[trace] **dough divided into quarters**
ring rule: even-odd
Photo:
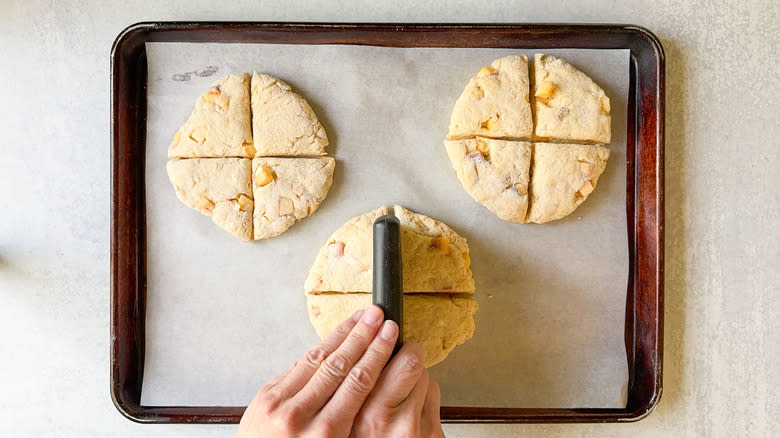
[[[251,128],[249,87],[250,83],[249,74],[233,74],[215,81],[207,91],[197,99],[194,110],[188,119],[177,131],[168,151],[168,158],[252,157],[255,153]]]
[[[531,95],[533,106],[527,102],[529,89],[527,57],[519,55],[497,59],[490,67],[485,67],[468,84],[455,105],[445,146],[457,176],[466,191],[476,200],[504,220],[521,223],[530,222],[542,223],[565,217],[580,205],[594,188],[609,156],[609,150],[593,143],[610,143],[610,102],[604,91],[587,76],[563,60],[537,53],[534,58]],[[524,120],[529,120],[528,129],[520,130],[505,129],[508,125],[526,127]],[[531,138],[557,143],[529,143],[518,140]],[[586,157],[572,165],[572,156]],[[581,147],[570,143],[585,143]]]
[[[182,158],[168,162],[168,173],[182,202],[212,217],[217,224],[244,240],[257,240],[280,235],[296,222],[314,212],[325,197],[332,183],[335,160],[327,157],[307,158],[301,156],[324,155],[328,137],[307,102],[282,81],[269,75],[255,73],[251,80],[248,73],[230,75],[218,80],[197,100],[194,111],[186,123],[179,128],[169,149],[169,158]],[[231,199],[242,206],[238,211],[228,209]],[[254,164],[248,160],[238,162],[232,157],[255,158]],[[242,177],[240,187],[234,185],[238,174]],[[259,201],[254,204],[253,191]],[[271,158],[266,155],[278,155],[283,157]],[[255,142],[262,147],[255,150]],[[247,213],[251,219],[246,223]]]
[[[469,195],[504,220],[522,223],[526,221],[528,202],[528,187],[530,166],[532,154],[532,146],[529,142],[501,140],[476,137],[477,138],[445,141],[446,149],[459,180]]]
[[[172,160],[168,162],[166,167],[169,178],[174,186],[178,198],[186,205],[212,218],[216,224],[244,241],[252,241],[252,216],[254,208],[251,187],[251,163],[250,159],[232,158],[193,158],[195,159]]]
[[[475,288],[470,267],[470,258],[466,240],[446,225],[429,217],[412,212],[397,205],[393,210],[401,225],[403,272],[403,286],[405,292],[473,292]],[[366,292],[372,290],[373,243],[372,232],[375,219],[390,212],[385,206],[371,212],[354,218],[333,233],[319,252],[305,282],[306,293],[335,292]]]
[[[325,148],[328,144],[328,139],[325,131],[308,102],[298,94],[294,92],[288,84],[273,76],[255,72],[251,80],[252,122],[254,142],[256,157],[267,156],[310,156],[325,155]]]
[[[528,222],[543,223],[564,217],[576,209],[590,194],[596,187],[599,177],[603,172],[610,154],[609,149],[598,145],[566,144],[534,143],[533,176],[530,192],[531,197]]]
[[[531,139],[533,126],[529,93],[528,58],[524,55],[512,55],[495,60],[490,66],[483,67],[477,75],[470,80],[455,105],[450,121],[449,138],[456,139],[476,136]]]
[[[534,82],[533,95],[535,119],[535,139],[546,141],[550,139],[573,142],[598,143],[606,144],[610,142],[611,134],[610,101],[602,89],[592,79],[563,60],[552,56],[536,54],[534,58]]]
[[[458,345],[462,344],[472,337],[475,327],[473,316],[478,308],[476,300],[471,295],[461,294],[405,294],[403,302],[404,309],[403,322],[404,340],[417,342],[422,346],[424,353],[424,366],[430,367],[442,361]],[[322,339],[343,321],[360,309],[365,309],[372,304],[372,295],[368,293],[357,293],[343,294],[331,294],[307,295],[307,304],[310,320]]]
[[[281,234],[296,222],[313,213],[325,197],[331,185],[336,160],[328,156],[320,158],[256,158],[252,160],[253,184],[255,205],[254,214],[254,240],[272,237]]]

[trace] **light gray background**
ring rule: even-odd
[[[441,387],[444,405],[522,407],[624,407],[628,377],[624,336],[625,306],[628,265],[625,204],[626,182],[626,118],[630,53],[626,50],[545,50],[549,54],[564,57],[598,82],[611,99],[613,126],[610,160],[594,194],[568,218],[545,225],[519,225],[501,220],[471,198],[459,184],[443,145],[453,104],[470,78],[483,66],[504,55],[534,52],[506,49],[452,49],[303,45],[149,43],[146,48],[149,65],[146,165],[147,278],[146,355],[142,404],[147,405],[244,405],[261,385],[287,368],[319,340],[307,317],[303,281],[321,245],[347,220],[386,204],[398,204],[446,222],[469,241],[478,305],[475,336],[430,371]],[[312,103],[330,135],[329,154],[337,159],[334,186],[318,212],[274,239],[246,244],[217,228],[210,219],[179,203],[164,169],[172,135],[188,116],[196,99],[217,77],[255,68],[287,80]],[[182,82],[171,79],[177,74],[209,65],[221,69],[214,76]]]
[[[780,96],[776,57],[780,49],[778,2],[769,0],[747,2],[605,1],[576,0],[568,3],[463,1],[425,3],[394,1],[367,6],[355,1],[331,2],[242,1],[214,4],[204,1],[168,2],[0,1],[0,126],[4,135],[0,145],[0,197],[6,210],[0,216],[0,389],[0,436],[107,436],[232,437],[234,426],[143,426],[126,421],[111,405],[108,389],[109,292],[109,50],[115,35],[128,24],[143,20],[220,20],[483,22],[629,22],[647,26],[661,38],[667,54],[667,204],[666,304],[664,396],[657,410],[644,421],[626,425],[445,425],[448,436],[776,436],[780,431],[777,415],[780,362],[779,332],[780,238],[777,221],[780,210],[780,130],[776,104]]]

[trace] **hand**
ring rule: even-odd
[[[421,418],[424,405],[428,412],[435,402],[435,414],[429,417],[438,423],[438,387],[429,404],[425,399],[430,385],[427,373],[422,365],[422,352],[419,346],[411,343],[400,352],[383,373],[383,368],[389,358],[398,335],[398,326],[392,321],[382,322],[382,310],[375,305],[363,311],[357,311],[353,317],[342,323],[318,345],[307,353],[290,368],[263,386],[245,411],[238,429],[238,438],[302,436],[333,437],[347,437],[364,403],[370,396],[372,409],[366,412],[388,415],[381,425],[391,425],[392,421],[408,421],[413,411]],[[391,429],[364,428],[367,434]],[[372,425],[362,414],[361,424]],[[411,420],[416,428],[424,422]],[[396,397],[388,401],[382,398],[391,395]],[[380,379],[384,382],[381,386],[375,386]],[[399,382],[405,383],[399,389]]]
[[[365,402],[354,421],[351,437],[444,437],[440,421],[440,390],[436,382],[428,376],[428,372],[423,365],[423,350],[417,343],[406,342],[381,374],[374,389]]]

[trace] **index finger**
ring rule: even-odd
[[[375,305],[373,305],[366,309],[359,321],[354,327],[342,344],[325,360],[311,378],[295,397],[298,402],[317,412],[328,402],[349,372],[363,355],[375,337],[382,322],[382,309]]]
[[[386,408],[394,408],[398,406],[407,398],[425,370],[423,349],[420,345],[412,341],[407,341],[389,363],[382,372],[365,404],[367,405],[376,403]]]
[[[327,404],[323,407],[322,414],[329,418],[335,418],[351,422],[374,387],[383,368],[390,358],[399,331],[395,321],[388,320],[383,323],[378,334],[371,343],[363,355],[350,371]]]
[[[298,393],[312,377],[319,367],[321,363],[341,345],[359,320],[363,313],[362,309],[355,312],[353,316],[344,321],[332,331],[317,345],[310,350],[290,368],[266,385],[264,389],[266,393],[272,393],[271,397],[275,399],[276,405]]]

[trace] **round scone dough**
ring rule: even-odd
[[[430,367],[442,361],[457,346],[471,338],[475,329],[474,316],[478,308],[476,300],[469,294],[405,294],[403,302],[403,328],[404,340],[417,342],[422,346],[424,353],[424,366]],[[322,339],[343,321],[353,315],[357,310],[369,307],[372,302],[372,295],[368,293],[353,293],[345,294],[328,293],[330,294],[307,295],[307,304],[310,320]]]
[[[533,93],[535,120],[535,139],[543,141],[552,139],[562,141],[606,144],[610,142],[611,132],[610,101],[603,90],[589,77],[562,59],[547,55],[536,54],[534,58],[534,71],[535,79]]]
[[[252,160],[253,183],[255,204],[254,215],[254,239],[258,240],[278,235],[287,230],[291,225],[316,211],[320,203],[325,197],[331,185],[336,161],[330,157],[319,157],[317,158],[256,158]]]
[[[609,150],[595,143],[610,143],[610,102],[604,91],[587,76],[563,60],[550,56],[535,54],[532,74],[529,82],[527,58],[521,54],[498,59],[471,80],[456,103],[445,148],[458,178],[469,195],[503,220],[521,223],[542,223],[562,218],[574,211],[594,189],[609,157]],[[506,129],[507,126],[526,126],[526,119],[535,122],[526,129]],[[528,102],[529,89],[532,103]]]
[[[178,198],[186,205],[210,217],[219,226],[244,241],[252,241],[252,220],[253,204],[251,186],[251,163],[250,159],[230,158],[219,158],[207,159],[198,158],[194,159],[172,160],[167,163],[166,169],[170,180],[174,186]]]
[[[255,153],[251,129],[250,102],[250,76],[246,73],[241,74],[233,74],[215,81],[207,91],[197,99],[194,110],[188,119],[177,131],[168,151],[168,158],[254,157]]]
[[[527,222],[543,223],[564,217],[576,209],[594,190],[600,176],[603,172],[610,154],[610,149],[597,145],[535,143],[534,148],[530,208]]]
[[[478,137],[470,139],[445,141],[447,151],[458,178],[465,189],[472,197],[490,210],[503,220],[524,223],[526,219],[528,203],[528,188],[530,165],[532,154],[532,144],[528,142],[502,140]]]
[[[251,82],[252,118],[254,144],[257,156],[308,156],[325,155],[325,148],[328,144],[328,139],[325,131],[308,102],[301,96],[293,91],[289,85],[274,76],[254,72]]]
[[[396,206],[391,208],[383,207],[352,219],[334,232],[320,251],[306,281],[307,305],[310,319],[321,339],[355,312],[371,305],[373,241],[373,223],[378,217],[392,213],[398,218],[401,225],[401,241],[403,273],[404,339],[417,342],[423,347],[425,367],[429,367],[444,360],[451,350],[472,337],[475,327],[473,316],[478,307],[472,293],[475,289],[470,267],[469,249],[465,240],[446,225],[429,217]]]
[[[325,154],[327,135],[306,100],[292,91],[288,85],[273,76],[256,73],[251,78],[247,73],[229,75],[216,81],[197,101],[192,115],[177,131],[169,148],[168,173],[180,200],[187,205],[212,217],[215,223],[245,241],[265,239],[281,234],[298,221],[315,212],[331,186],[336,161],[328,157],[309,157]],[[226,207],[240,205],[238,211]],[[248,158],[253,160],[235,161],[239,158]]]
[[[475,288],[470,266],[469,250],[465,239],[445,224],[426,216],[412,212],[400,206],[395,206],[392,211],[397,216],[401,225],[401,234],[403,273],[403,287],[405,292],[473,292]],[[309,293],[332,292],[367,292],[372,290],[373,240],[372,236],[374,219],[391,212],[387,207],[380,207],[372,212],[353,218],[333,233],[319,252],[305,282],[305,291]]]
[[[490,66],[485,66],[469,81],[455,105],[451,118],[449,129],[449,138],[454,139],[470,137],[477,135],[489,137],[501,137],[531,139],[533,126],[529,96],[528,58],[524,55],[512,55],[495,60]]]

